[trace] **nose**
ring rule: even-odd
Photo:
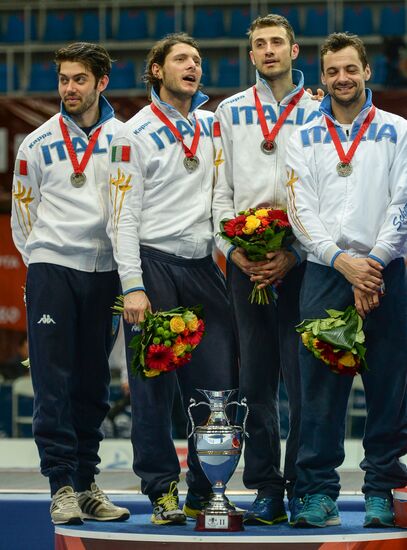
[[[76,89],[75,82],[73,79],[69,79],[67,85],[66,84],[66,89],[68,92],[73,91]]]
[[[266,54],[268,54],[273,53],[274,49],[273,51],[273,46],[272,42],[267,42],[266,45],[266,50],[265,48]]]

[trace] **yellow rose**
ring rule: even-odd
[[[261,209],[257,210],[256,209],[255,216],[259,218],[265,217],[268,217],[268,210],[264,208]]]
[[[161,371],[156,369],[145,370],[144,368],[143,372],[145,376],[149,378],[150,377],[154,377],[160,375]]]
[[[310,332],[304,332],[302,333],[301,334],[301,338],[303,343],[306,348],[309,340]]]
[[[171,318],[170,323],[170,327],[171,331],[178,334],[184,331],[186,327],[185,323],[181,316],[176,316]]]
[[[175,356],[177,356],[177,357],[183,354],[186,350],[186,344],[182,343],[175,343],[171,348]]]
[[[257,227],[261,224],[260,219],[253,215],[251,215],[246,218],[245,228],[244,226],[242,230],[244,234],[249,234],[247,235],[253,234]]]
[[[187,328],[191,331],[194,332],[198,329],[199,323],[198,319],[195,314],[186,324]]]
[[[356,362],[353,354],[349,351],[347,351],[337,362],[347,367],[354,367],[356,364]]]

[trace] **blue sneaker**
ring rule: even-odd
[[[323,494],[315,494],[311,495],[306,495],[303,500],[303,506],[302,511],[299,512],[293,524],[294,527],[321,527],[332,526],[341,524],[336,503],[328,496]]]
[[[289,524],[292,525],[295,523],[297,517],[302,510],[303,508],[303,503],[301,499],[297,497],[294,497],[288,500],[288,509],[290,513],[290,517]]]
[[[385,497],[371,496],[365,498],[365,505],[366,513],[363,527],[373,528],[390,527],[394,527],[394,516],[392,510],[391,499]]]
[[[287,516],[284,505],[283,499],[268,497],[260,498],[257,496],[250,509],[244,514],[243,519],[244,524],[249,525],[260,525],[262,524],[271,525],[287,521]]]

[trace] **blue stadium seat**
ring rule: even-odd
[[[223,57],[219,59],[218,70],[218,80],[216,84],[219,87],[240,87],[240,65],[239,58],[235,57]]]
[[[348,6],[344,8],[343,26],[343,30],[360,35],[369,35],[374,33],[373,25],[372,11],[370,6],[358,6],[352,7]]]
[[[373,57],[371,65],[372,71],[372,76],[370,82],[374,84],[384,84],[387,79],[387,62],[386,57],[382,54],[378,54]]]
[[[98,10],[88,10],[80,13],[81,19],[80,28],[77,39],[81,41],[93,42],[97,42],[101,39],[100,26],[100,18]],[[105,12],[105,19],[104,38],[108,39],[112,37],[111,22],[111,12]]]
[[[28,91],[35,91],[52,92],[56,90],[58,82],[57,80],[57,76],[54,63],[49,62],[32,62],[30,76],[28,87]]]
[[[208,58],[204,58],[202,61],[202,83],[204,87],[209,87],[213,85],[212,82],[212,75],[211,62]]]
[[[7,92],[7,63],[0,63],[0,93],[4,93]],[[12,91],[18,90],[19,86],[19,81],[17,67],[15,64],[12,71]]]
[[[251,12],[249,7],[236,7],[231,10],[230,15],[230,27],[227,33],[227,36],[232,37],[241,38],[245,37],[252,20],[251,16]]]
[[[304,81],[305,87],[313,86],[320,83],[320,71],[319,60],[317,55],[307,54],[306,55],[302,54],[295,62],[295,67],[303,72],[304,76]]]
[[[198,8],[194,10],[194,21],[193,36],[197,38],[214,38],[223,37],[225,33],[224,22],[224,11],[219,8],[213,8],[209,7],[207,8]]]
[[[136,87],[135,74],[135,63],[131,60],[125,60],[119,62],[113,63],[109,83],[109,89],[132,89]]]
[[[143,39],[148,37],[148,31],[147,12],[143,10],[124,9],[120,11],[118,27],[113,37],[117,40],[134,40]]]
[[[176,22],[175,12],[174,8],[169,8],[167,9],[158,9],[155,14],[155,28],[153,34],[154,38],[160,39],[166,35],[178,31],[185,29],[183,17],[181,23],[181,28],[176,28],[177,20]]]
[[[380,14],[379,31],[380,34],[386,36],[401,36],[405,34],[406,30],[406,15],[404,6],[395,6],[388,6],[382,7]]]
[[[307,8],[305,16],[305,25],[302,31],[303,36],[326,36],[328,33],[328,12],[326,7],[311,7]]]
[[[285,17],[290,23],[296,35],[300,33],[300,28],[299,11],[297,7],[274,6],[272,3],[269,7],[269,13],[273,13],[281,15]]]
[[[75,21],[75,12],[67,12],[51,10],[46,13],[45,22],[45,30],[42,39],[43,41],[52,42],[62,42],[75,40],[76,36]]]
[[[4,34],[2,37],[2,42],[13,42],[13,43],[25,41],[25,25],[24,12],[16,12],[8,14],[8,18],[6,15],[6,26]],[[35,14],[31,14],[30,22],[31,21],[29,37],[27,38],[30,40],[35,40],[37,36],[36,27],[37,18]]]

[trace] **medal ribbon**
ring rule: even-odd
[[[80,163],[79,162],[66,126],[61,115],[59,119],[59,122],[61,130],[67,149],[75,174],[82,174],[87,166],[89,159],[92,153],[101,130],[100,126],[93,134],[90,139],[82,159]]]
[[[366,117],[350,147],[347,153],[345,154],[335,126],[331,119],[329,117],[325,116],[327,127],[332,139],[339,157],[340,161],[345,164],[350,164],[352,159],[361,140],[365,132],[374,118],[376,110],[374,104]]]
[[[253,91],[255,102],[256,109],[258,116],[261,128],[264,138],[268,142],[273,142],[275,139],[280,129],[284,122],[301,98],[304,93],[303,87],[291,100],[284,110],[280,115],[273,128],[272,131],[269,132],[263,108],[260,100],[255,86],[253,86]]]
[[[184,150],[186,157],[190,158],[194,157],[197,149],[200,137],[200,131],[201,129],[198,121],[195,116],[196,125],[192,143],[190,148],[185,145],[183,138],[181,134],[164,113],[153,103],[151,103],[151,108],[153,112],[170,130],[176,138],[181,144]]]

